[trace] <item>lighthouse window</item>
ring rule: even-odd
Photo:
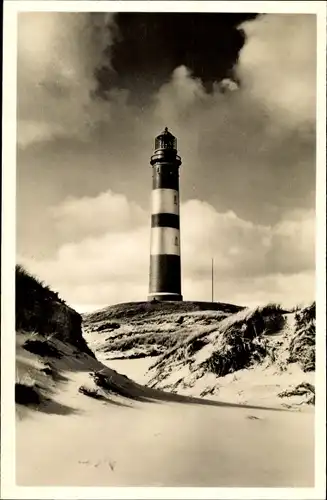
[[[174,205],[177,205],[177,195],[174,195]]]
[[[176,235],[175,240],[175,246],[178,246],[178,238]]]

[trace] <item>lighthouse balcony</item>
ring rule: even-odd
[[[163,150],[157,150],[151,157],[150,164],[153,165],[156,163],[165,162],[173,162],[176,166],[180,166],[182,162],[180,156],[176,154],[176,150],[169,149]]]

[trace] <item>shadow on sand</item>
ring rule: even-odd
[[[293,411],[287,408],[282,408],[226,402],[206,399],[197,397],[186,396],[167,392],[141,385],[107,367],[97,360],[84,353],[78,358],[72,353],[72,349],[59,342],[66,350],[61,358],[51,359],[47,356],[42,356],[44,364],[42,369],[36,370],[41,376],[49,377],[55,385],[66,384],[69,380],[69,372],[80,371],[85,372],[89,372],[91,378],[97,387],[101,388],[102,396],[99,400],[103,404],[109,404],[131,408],[137,407],[115,399],[117,396],[126,400],[144,403],[155,403],[166,402],[195,405],[242,408],[252,410],[263,410],[283,412]],[[40,402],[35,408],[43,413],[47,413],[60,415],[79,414],[81,411],[66,405],[56,402],[51,396],[58,392],[58,387],[44,387],[44,380],[37,380],[36,388],[40,390]]]
[[[38,407],[37,410],[42,413],[52,414],[59,415],[70,415],[74,414],[77,415],[82,413],[77,409],[66,405],[65,405],[54,400],[49,398],[44,398],[44,399]]]
[[[184,404],[190,404],[210,406],[221,407],[227,407],[242,408],[254,410],[263,410],[284,412],[290,410],[288,409],[272,407],[225,402],[180,395],[159,390],[140,385],[130,379],[124,375],[121,375],[108,368],[103,368],[98,374],[109,381],[108,385],[114,382],[113,391],[123,397],[146,403],[172,402]]]
[[[103,389],[106,395],[105,398],[111,394],[129,399],[134,401],[148,403],[171,402],[186,404],[193,404],[209,406],[242,408],[252,410],[263,410],[283,412],[293,411],[287,408],[279,408],[266,406],[242,404],[212,400],[202,398],[180,395],[175,393],[171,393],[141,385],[128,378],[127,376],[120,374],[114,370],[104,366],[101,362],[85,355],[84,362],[78,363],[78,368],[75,359],[71,364],[68,370],[75,371],[73,370],[88,371],[92,379],[96,374],[102,379],[102,383],[96,384]],[[109,399],[112,404],[125,404]],[[60,365],[60,361],[56,361],[56,365]],[[94,371],[91,371],[93,367]]]

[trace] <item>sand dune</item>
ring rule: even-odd
[[[86,355],[76,357],[71,347],[58,341],[53,342],[63,354],[62,358],[52,362],[61,378],[52,389],[50,402],[38,411],[18,405],[17,420],[16,480],[19,486],[168,486],[265,487],[312,487],[314,482],[314,464],[313,413],[269,409],[179,396],[143,387],[118,374]],[[106,400],[96,400],[78,392],[78,387],[90,383],[89,371],[100,370],[125,390],[129,397],[123,397],[113,393],[107,395]],[[29,364],[39,371],[35,356],[17,347],[18,365],[22,371]],[[47,378],[38,382],[46,388]]]
[[[277,397],[267,398],[268,386],[263,373],[251,368],[239,378],[247,398],[241,398],[238,384],[236,393],[220,392],[209,392],[211,400],[206,397],[188,374],[183,372],[186,384],[184,392],[169,385],[169,377],[180,376],[183,369],[192,370],[188,363],[218,342],[217,323],[234,320],[245,314],[247,320],[249,312],[227,304],[217,304],[215,310],[205,311],[207,304],[189,303],[166,305],[142,303],[124,304],[100,311],[89,319],[88,347],[82,335],[82,318],[47,287],[18,267],[16,277],[18,294],[16,304],[16,482],[18,486],[82,487],[86,486],[243,487],[314,487],[314,413],[312,404],[290,409],[283,408]],[[217,385],[217,373],[197,370],[195,382]],[[149,366],[155,352],[162,352],[155,373]],[[200,336],[214,336],[204,345],[194,342]],[[111,360],[115,352],[124,354],[125,360],[120,362]],[[147,386],[147,371],[153,377],[157,372],[158,380]],[[250,380],[251,373],[262,378],[259,385]],[[147,359],[126,359],[126,353],[129,358],[147,355]],[[237,366],[239,372],[249,366]],[[235,333],[242,335],[243,329]],[[176,350],[169,350],[175,344]]]

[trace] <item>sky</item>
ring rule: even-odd
[[[211,259],[214,258],[215,300],[251,306],[274,301],[289,306],[311,302],[315,295],[315,234],[316,16],[308,14],[272,14],[264,15],[179,13],[87,13],[25,12],[18,15],[17,101],[17,261],[48,284],[79,312],[91,311],[115,303],[146,299],[148,290],[150,235],[151,156],[155,138],[167,125],[177,139],[182,162],[180,182],[181,198],[181,235],[182,289],[184,300],[211,300]]]

